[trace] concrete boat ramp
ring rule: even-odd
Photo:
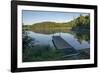
[[[75,49],[67,42],[60,36],[52,36],[52,41],[56,49],[60,49],[65,55],[63,56],[66,57],[76,55],[78,55],[79,54],[77,50]]]

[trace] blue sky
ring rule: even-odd
[[[22,13],[22,19],[23,21],[22,22],[26,25],[30,25],[35,23],[48,21],[55,22],[67,22],[71,20],[73,20],[73,18],[75,18],[79,16],[80,14],[84,15],[88,15],[87,14],[81,13],[73,13],[69,12],[71,13],[64,12],[60,12],[46,11],[35,11],[27,10],[23,10]]]

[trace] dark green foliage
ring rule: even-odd
[[[23,62],[27,62],[38,61],[49,61],[52,60],[50,61],[55,60],[60,60],[63,54],[60,50],[52,49],[49,45],[45,46],[41,45],[37,45],[32,48],[28,48],[24,50],[26,51],[23,53]]]
[[[80,15],[80,17],[78,17],[75,21],[75,22],[77,25],[78,26],[85,26],[89,27],[90,23],[90,16],[84,16]]]
[[[35,39],[33,39],[30,37],[29,37],[27,32],[23,31],[22,38],[23,51],[24,53],[24,49],[29,48],[31,48],[34,44]]]
[[[37,45],[32,48],[23,49],[26,51],[23,53],[23,62],[28,62],[41,61],[48,61],[61,60],[73,60],[77,59],[75,60],[84,59],[89,59],[90,57],[89,49],[87,50],[88,49],[79,50],[79,53],[80,54],[71,56],[67,57],[62,57],[65,56],[65,55],[62,50],[56,49],[51,48],[49,45],[44,45],[46,46],[41,45]]]

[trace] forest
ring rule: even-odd
[[[63,33],[65,29],[65,31],[68,30],[75,30],[73,31],[77,30],[76,31],[80,30],[84,30],[85,28],[85,30],[90,28],[90,16],[89,15],[85,16],[80,15],[79,17],[75,18],[69,22],[60,23],[47,21],[48,22],[43,22],[37,23],[30,25],[23,25],[23,30],[30,30],[36,32],[41,32],[39,33],[43,32],[41,33],[45,32],[44,33],[50,32],[51,33],[55,33],[55,29],[57,33],[58,32],[62,32],[63,30]]]

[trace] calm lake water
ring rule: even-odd
[[[31,31],[27,31],[28,35],[29,36],[34,39],[35,39],[35,43],[41,45],[49,45],[54,48],[54,46],[52,40],[52,36],[55,35],[61,36],[61,37],[73,47],[78,50],[81,49],[89,48],[90,46],[89,40],[86,39],[89,38],[85,35],[84,34],[76,36],[76,35],[75,31],[74,33],[68,33],[70,32],[66,33],[62,33],[61,31],[61,33],[47,34],[36,33]]]

